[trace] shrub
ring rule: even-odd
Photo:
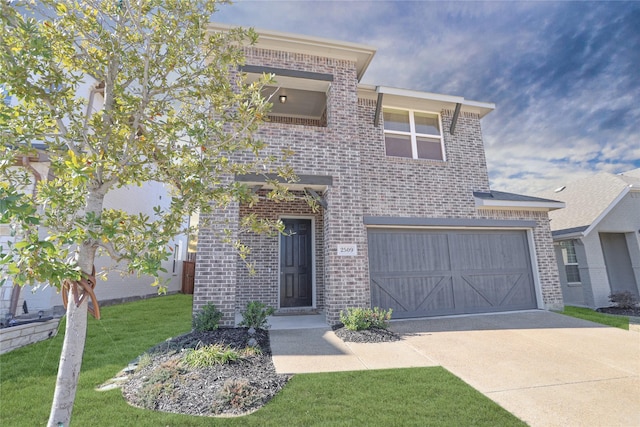
[[[150,354],[149,353],[145,353],[140,356],[139,356],[136,368],[136,370],[140,370],[149,366],[150,366],[153,360]]]
[[[346,328],[353,331],[364,330],[373,328],[386,329],[388,326],[392,313],[392,309],[384,310],[378,307],[374,307],[373,309],[367,308],[348,308],[340,312],[340,319]]]
[[[147,409],[156,409],[158,400],[165,394],[171,394],[174,389],[174,380],[180,375],[180,371],[175,360],[170,360],[163,363],[157,368],[156,368],[144,379],[143,384],[137,395],[138,400],[141,406]]]
[[[638,303],[638,298],[634,294],[629,291],[623,291],[619,292],[616,292],[609,295],[609,299],[616,307],[624,309],[630,309],[635,307]]]
[[[196,349],[187,349],[183,357],[183,363],[192,368],[207,367],[216,364],[222,365],[236,360],[240,358],[240,354],[231,347],[216,343]]]
[[[221,406],[230,406],[233,408],[243,410],[248,410],[258,402],[261,398],[258,390],[245,379],[231,379],[226,381],[217,396],[217,403]]]
[[[273,314],[276,310],[272,307],[267,307],[264,303],[257,301],[251,301],[246,305],[246,310],[242,312],[243,319],[238,325],[256,329],[267,329],[269,326],[267,322],[267,317]]]
[[[194,330],[200,332],[212,331],[218,329],[220,321],[223,315],[212,303],[208,303],[194,316],[192,324]]]
[[[259,347],[255,346],[248,346],[243,349],[240,353],[243,358],[245,358],[262,354],[262,350]]]

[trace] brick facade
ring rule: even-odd
[[[251,252],[246,260],[237,259],[237,283],[236,309],[243,309],[249,301],[257,300],[276,308],[279,304],[279,235],[258,234],[246,231],[239,234],[240,240],[250,248]],[[324,220],[321,207],[315,212],[303,198],[302,192],[293,192],[297,198],[289,202],[276,202],[265,199],[266,191],[260,191],[259,196],[262,200],[252,207],[241,205],[239,213],[241,218],[253,212],[260,219],[276,220],[282,218],[312,218],[314,225],[314,253],[315,273],[313,279],[316,299],[315,308],[324,309]],[[246,264],[251,264],[253,269],[253,275]]]
[[[537,221],[532,233],[535,246],[539,282],[544,305],[552,309],[563,305],[546,211],[524,211],[478,210],[475,205],[474,191],[489,192],[489,184],[479,114],[464,111],[459,115],[455,135],[449,132],[454,111],[445,108],[435,112],[441,114],[446,162],[389,157],[385,155],[383,124],[375,125],[376,100],[358,96],[357,65],[355,61],[258,48],[247,48],[247,64],[305,72],[329,74],[334,77],[327,95],[327,105],[321,121],[276,119],[262,126],[257,136],[267,144],[266,154],[279,156],[283,148],[296,152],[286,160],[298,175],[317,175],[333,177],[323,194],[329,208],[313,212],[301,198],[284,204],[263,200],[252,206],[237,206],[220,213],[236,225],[232,232],[237,233],[238,218],[251,213],[270,219],[301,216],[313,218],[315,227],[315,307],[324,309],[329,325],[338,322],[340,310],[350,306],[371,306],[367,246],[367,230],[363,222],[363,216],[386,216],[419,218],[520,219]],[[202,230],[199,237],[194,311],[211,299],[225,310],[225,324],[231,325],[232,310],[242,308],[249,300],[259,300],[277,308],[279,298],[279,237],[240,232],[237,236],[253,249],[248,261],[254,264],[256,274],[251,276],[243,262],[209,230]],[[338,244],[356,244],[357,256],[346,257],[337,255]]]

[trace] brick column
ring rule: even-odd
[[[327,194],[327,199],[329,207],[324,213],[325,284],[325,303],[327,324],[338,324],[340,311],[348,307],[370,307],[370,301],[368,259],[366,230],[362,218],[362,206],[360,186],[357,177],[353,175],[344,179],[346,186],[334,180],[334,186],[330,188]],[[357,248],[357,256],[338,256],[338,244],[355,244]]]
[[[233,203],[225,209],[217,209],[210,218],[201,218],[201,223],[210,221],[211,225],[207,228],[201,228],[198,235],[197,256],[194,291],[193,308],[194,315],[206,304],[211,302],[224,314],[219,326],[235,327],[235,312],[237,265],[237,252],[231,243],[227,243],[222,240],[227,237],[234,241],[238,238],[238,231],[239,207],[237,203]],[[226,229],[229,233],[225,234]]]

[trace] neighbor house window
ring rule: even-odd
[[[577,258],[575,250],[574,240],[568,240],[560,242],[560,244],[565,270],[568,283],[581,283],[580,277]]]
[[[439,114],[409,110],[391,109],[384,108],[383,112],[386,156],[392,156],[419,159],[444,160],[444,151],[440,119]]]

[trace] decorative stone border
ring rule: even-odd
[[[58,326],[60,319],[55,318],[50,320],[42,322],[36,322],[14,326],[6,328],[0,329],[0,355],[18,348],[53,337],[57,334]]]

